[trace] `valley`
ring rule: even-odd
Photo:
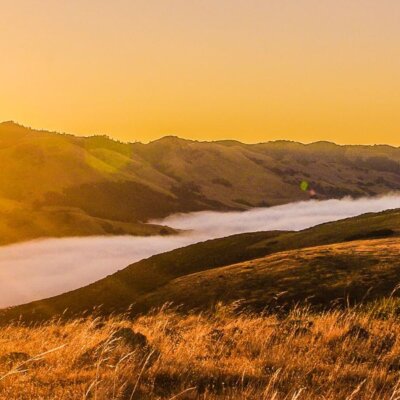
[[[400,196],[389,195],[381,197],[373,198],[310,201],[294,203],[273,207],[252,209],[247,211],[225,212],[209,211],[174,215],[145,226],[149,228],[166,225],[174,227],[169,229],[176,234],[138,235],[100,234],[77,237],[68,233],[68,226],[65,221],[62,225],[67,237],[56,235],[52,238],[32,240],[0,247],[0,308],[26,303],[61,294],[85,286],[116,272],[130,264],[152,256],[200,242],[244,233],[274,231],[264,237],[275,236],[277,232],[285,232],[288,239],[282,249],[286,249],[291,240],[297,242],[306,235],[297,235],[295,231],[302,230],[326,222],[334,221],[340,218],[350,217],[369,212],[375,212],[396,207],[400,201]],[[391,233],[386,225],[387,221],[383,220],[382,227],[376,226],[372,232],[373,237],[387,236]],[[355,234],[348,233],[341,239],[336,231],[336,240],[351,240],[366,238],[372,233]],[[90,232],[91,225],[84,219],[80,219],[78,225],[83,232]],[[318,244],[318,238],[322,239],[323,230],[319,229],[315,234],[319,236],[311,243]],[[350,222],[345,220],[346,227],[350,230]],[[312,228],[307,239],[311,240]],[[28,227],[35,226],[32,220]],[[51,225],[56,226],[53,219]]]
[[[400,281],[397,259],[399,253],[398,240],[400,233],[400,213],[398,209],[376,213],[372,213],[319,225],[299,231],[277,231],[245,233],[197,243],[143,259],[90,285],[61,295],[0,311],[0,321],[4,323],[16,319],[28,322],[47,320],[61,314],[65,317],[77,316],[100,305],[102,314],[124,313],[129,309],[135,315],[170,302],[188,309],[208,309],[221,301],[227,304],[240,299],[257,309],[269,306],[279,293],[293,293],[282,297],[282,303],[288,305],[309,300],[319,307],[327,307],[333,299],[342,303],[349,298],[356,302],[371,295],[371,300],[388,296]],[[378,284],[373,284],[371,276],[379,276]]]

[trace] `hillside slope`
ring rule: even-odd
[[[82,137],[30,129],[11,122],[0,123],[0,202],[14,202],[22,206],[7,212],[11,219],[20,220],[23,226],[27,214],[18,210],[22,208],[47,213],[47,207],[78,209],[91,217],[130,223],[144,222],[150,219],[164,217],[172,213],[205,210],[242,210],[257,206],[276,205],[309,198],[309,193],[299,190],[300,181],[307,180],[319,199],[337,198],[347,195],[355,197],[374,195],[400,190],[400,149],[388,146],[340,146],[325,142],[320,142],[307,145],[290,142],[274,142],[258,144],[245,144],[233,141],[209,142],[199,142],[170,137],[166,137],[148,144],[134,143],[121,143],[104,136]],[[8,230],[0,228],[4,243],[14,241],[19,234],[21,240],[28,236],[14,226],[14,236],[9,236]],[[51,236],[54,231],[38,230],[33,235],[40,236]],[[131,228],[125,233],[130,233],[135,229]],[[138,233],[144,228],[139,226]]]
[[[306,301],[315,306],[329,306],[333,301],[337,304],[356,303],[389,296],[400,283],[400,238],[388,239],[367,240],[313,247],[297,250],[285,251],[251,261],[200,272],[175,279],[161,288],[138,300],[137,309],[148,310],[168,302],[183,306],[186,310],[199,309],[207,309],[220,302],[227,304],[240,300],[244,300],[244,305],[260,310],[272,306],[294,305]]]
[[[369,244],[374,252],[374,246],[380,244],[373,239],[390,240],[390,259],[394,263],[390,270],[393,274],[399,252],[396,242],[400,236],[400,209],[385,212],[361,216],[324,224],[298,232],[261,232],[237,235],[196,244],[151,257],[133,264],[118,272],[83,288],[58,296],[5,310],[0,313],[0,321],[4,322],[21,316],[26,321],[35,321],[52,317],[58,314],[73,315],[101,305],[103,313],[125,311],[132,303],[134,312],[143,312],[154,306],[161,306],[164,301],[182,302],[182,290],[187,292],[187,306],[200,306],[204,298],[198,304],[191,294],[204,288],[206,294],[206,281],[217,291],[224,292],[227,287],[225,281],[218,278],[218,272],[220,268],[274,254],[285,261],[287,251],[339,243],[348,251],[348,259],[356,269],[358,262],[354,255],[361,243]],[[327,248],[316,248],[312,250],[315,255],[316,266],[336,270],[346,257],[338,257],[333,260]],[[246,287],[244,282],[239,283],[244,288],[240,295],[245,299],[252,299],[254,294],[265,289],[265,281],[258,286],[255,278],[253,286]],[[380,262],[384,262],[385,252],[376,251],[373,256]],[[218,299],[215,295],[204,301],[205,308]],[[343,270],[352,283],[353,269]],[[398,283],[394,280],[387,281],[382,282],[392,287]],[[292,252],[289,256],[294,260],[301,253]],[[276,290],[271,287],[266,293],[267,297]],[[232,299],[237,299],[236,294],[229,292]],[[303,294],[300,290],[298,300],[303,299]],[[198,276],[202,285],[196,286]],[[266,297],[261,297],[263,303],[267,304]],[[249,270],[242,276],[247,279],[247,273],[254,270]],[[272,282],[267,273],[266,280]],[[183,290],[187,278],[189,283]],[[235,274],[229,274],[229,283],[231,278]],[[367,257],[364,265],[369,265]],[[287,277],[287,285],[291,280]],[[363,285],[360,290],[365,290]]]
[[[20,203],[13,203],[12,210],[0,208],[0,245],[2,245],[46,237],[100,236],[115,235],[123,235],[142,236],[175,234],[177,231],[169,227],[138,222],[127,222],[96,217],[91,216],[79,208],[67,207],[43,207],[37,210]],[[0,206],[7,202],[0,200]]]

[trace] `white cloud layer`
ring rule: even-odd
[[[400,195],[393,194],[380,197],[355,199],[350,198],[334,199],[322,201],[312,200],[287,204],[268,208],[258,208],[243,212],[228,212],[224,213],[208,211],[186,214],[173,215],[162,220],[151,221],[186,230],[192,229],[198,234],[202,234],[212,237],[226,236],[231,234],[267,230],[301,230],[322,223],[337,220],[370,212],[377,212],[389,209],[400,208]]]
[[[203,212],[174,215],[163,220],[153,221],[191,232],[177,236],[129,237],[92,237],[38,240],[25,243],[0,247],[0,307],[5,307],[55,295],[80,287],[104,277],[138,260],[193,243],[213,238],[246,232],[273,230],[299,230],[321,223],[336,220],[369,212],[376,212],[388,209],[400,208],[400,195],[392,195],[377,198],[351,199],[298,202],[270,208],[260,208],[242,212]]]

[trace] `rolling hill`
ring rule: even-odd
[[[12,122],[0,123],[0,201],[1,207],[0,230],[1,244],[38,237],[52,236],[127,233],[132,234],[144,234],[173,233],[173,230],[143,226],[149,219],[164,217],[172,213],[205,210],[242,210],[258,206],[271,206],[309,198],[309,193],[299,189],[300,181],[307,180],[319,199],[338,198],[348,195],[355,197],[375,195],[400,190],[400,149],[388,146],[339,146],[325,141],[307,145],[282,141],[257,144],[245,144],[235,141],[201,142],[166,137],[147,144],[137,143],[121,143],[104,136],[83,137],[31,129]]]
[[[4,245],[17,242],[30,240],[42,237],[54,237],[118,235],[138,235],[142,236],[175,234],[177,231],[169,227],[138,222],[127,222],[102,218],[91,216],[81,209],[72,207],[44,207],[36,209],[24,204],[14,202],[11,209],[3,207],[0,210],[0,245]],[[0,206],[5,204],[10,205],[9,201],[0,200]]]
[[[0,313],[0,321],[4,322],[21,317],[25,321],[35,321],[44,320],[63,313],[66,317],[78,314],[100,305],[103,313],[124,312],[132,305],[132,313],[141,313],[167,302],[182,304],[187,308],[206,309],[219,301],[228,302],[241,299],[249,305],[259,308],[275,303],[277,294],[287,292],[281,299],[282,303],[293,303],[307,299],[315,305],[326,306],[338,298],[357,301],[368,294],[369,299],[388,295],[400,281],[400,267],[398,260],[400,245],[400,210],[392,210],[324,224],[298,232],[261,232],[237,235],[196,244],[142,260],[118,272],[88,286],[59,296],[4,310]]]
[[[243,305],[260,311],[267,307],[290,306],[307,301],[311,305],[327,307],[331,304],[357,303],[390,295],[400,282],[400,238],[357,241],[313,247],[297,250],[285,251],[254,260],[195,273],[174,279],[161,288],[139,299],[136,308],[140,310],[149,310],[171,301],[187,310],[211,308],[219,302],[227,304],[237,301],[243,301]]]

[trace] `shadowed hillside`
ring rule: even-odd
[[[399,253],[400,221],[400,210],[393,210],[324,224],[298,232],[262,232],[237,235],[196,244],[142,260],[112,275],[86,287],[48,299],[4,310],[0,316],[2,322],[21,317],[27,322],[50,318],[67,310],[64,315],[74,315],[100,305],[103,313],[124,312],[132,303],[134,313],[146,311],[151,307],[161,305],[168,301],[186,304],[188,308],[199,307],[206,308],[221,300],[227,302],[242,298],[258,308],[271,304],[280,292],[293,293],[282,297],[283,302],[303,301],[307,298],[320,305],[327,305],[332,299],[349,297],[357,301],[366,294],[370,286],[376,286],[370,298],[388,295],[400,280],[397,258]],[[373,272],[380,277],[378,285],[373,285],[369,275]],[[259,260],[235,267],[230,265],[259,258]],[[312,247],[312,250],[295,250]],[[325,247],[330,244],[338,244],[332,247]],[[370,252],[363,252],[366,247]]]
[[[377,299],[391,294],[400,283],[400,238],[358,241],[287,251],[246,262],[187,275],[173,280],[161,288],[138,300],[137,309],[147,310],[170,301],[183,306],[186,310],[210,308],[220,302],[226,304],[243,299],[243,305],[262,311],[265,307],[290,306],[306,301],[311,305],[328,307],[332,304],[344,305]]]
[[[117,142],[105,136],[82,137],[30,129],[11,122],[0,123],[0,204],[14,205],[2,209],[2,221],[0,225],[1,243],[45,236],[65,236],[63,225],[54,215],[54,209],[67,220],[79,209],[88,223],[86,228],[80,228],[79,219],[66,224],[68,235],[113,233],[146,234],[158,233],[163,227],[148,228],[135,224],[174,213],[204,210],[242,210],[258,206],[270,206],[309,198],[309,193],[299,189],[300,182],[306,180],[319,199],[338,198],[348,195],[355,197],[374,195],[400,190],[400,149],[388,146],[339,146],[324,141],[308,145],[283,141],[250,145],[234,141],[200,142],[168,137],[146,144]],[[89,221],[93,217],[106,220],[108,229],[98,228],[98,220]],[[34,227],[27,229],[30,214],[34,216]],[[118,222],[130,223],[134,225],[122,225]],[[46,221],[55,221],[53,226]]]

